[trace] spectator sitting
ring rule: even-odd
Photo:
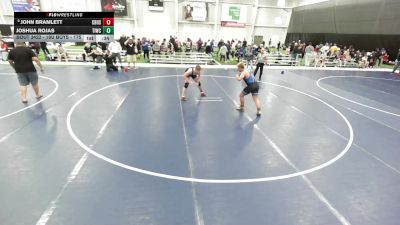
[[[116,71],[118,71],[118,69],[114,64],[114,57],[113,57],[111,52],[108,49],[104,57],[106,65],[106,68],[107,72]]]
[[[365,53],[363,54],[362,55],[361,60],[359,62],[359,68],[365,68],[369,65],[368,58],[367,54]]]
[[[330,48],[329,49],[329,45],[327,42],[325,45],[320,48],[320,52],[325,56],[327,56],[328,53]]]
[[[387,52],[386,51],[383,55],[383,62],[381,63],[385,64],[389,64],[389,56]]]
[[[156,41],[154,45],[152,47],[153,54],[160,54],[161,50],[161,45],[160,47],[159,41]]]
[[[65,48],[61,45],[63,44],[59,44],[57,48],[56,47],[56,52],[59,63],[60,62],[62,61],[62,57],[64,57],[66,62],[68,62],[67,52]]]
[[[314,67],[317,67],[318,64],[320,67],[326,67],[325,60],[326,62],[326,55],[324,53],[320,52],[319,52],[316,58],[315,57]]]
[[[336,53],[339,49],[337,46],[336,42],[330,49],[329,48],[330,54],[331,56],[336,54]]]
[[[341,57],[341,66],[347,67],[346,66],[349,61],[350,62],[351,62],[351,58],[349,50],[345,50],[342,56]]]
[[[102,46],[98,44],[96,47],[96,45],[92,45],[93,53],[94,59],[95,57],[95,62],[98,63],[102,63],[103,61],[103,51],[101,47]],[[101,69],[97,66],[96,66],[92,69]]]
[[[86,43],[84,47],[84,52],[82,54],[83,62],[87,62],[87,57],[90,57],[88,56],[92,57],[94,63],[95,57],[94,53],[93,55],[93,50],[91,46],[90,47],[90,43]]]

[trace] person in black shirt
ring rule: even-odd
[[[129,39],[126,35],[122,35],[119,40],[120,44],[122,48],[122,50],[126,50],[126,47],[124,43]]]
[[[91,43],[86,43],[84,47],[84,54],[83,52],[82,57],[84,62],[88,61],[86,59],[86,57],[91,56],[93,59],[94,62],[94,58],[95,58],[93,53],[93,49],[90,44]]]
[[[43,96],[40,91],[38,83],[38,75],[36,69],[33,64],[33,60],[39,66],[42,72],[44,71],[42,65],[40,61],[33,51],[27,47],[26,47],[24,42],[16,42],[15,45],[16,47],[9,52],[8,59],[9,64],[14,68],[17,74],[18,79],[20,86],[20,93],[22,101],[25,105],[28,102],[27,97],[27,87],[30,83],[33,88],[36,95],[37,100],[41,99]]]
[[[136,69],[136,63],[137,59],[136,58],[137,50],[137,46],[134,40],[135,39],[129,38],[124,44],[125,47],[127,52],[127,55],[128,69],[130,69],[130,64],[133,63],[134,65],[134,69]]]
[[[393,69],[392,73],[396,73],[395,72],[400,66],[400,48],[396,57],[396,63]]]
[[[29,43],[31,48],[31,49],[35,51],[37,56],[38,55],[39,55],[41,47],[40,43],[36,42],[31,42]]]
[[[40,42],[40,45],[42,50],[46,56],[50,54],[50,53],[47,47],[47,43],[45,42]]]
[[[107,52],[104,57],[106,65],[106,68],[107,72],[116,71],[118,71],[118,69],[114,64],[112,54],[111,52],[107,50]]]

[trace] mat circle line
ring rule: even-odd
[[[199,178],[178,176],[156,172],[142,169],[124,164],[103,155],[95,151],[81,141],[76,135],[72,128],[71,121],[72,114],[79,105],[89,97],[107,89],[123,84],[145,80],[176,77],[180,77],[182,75],[167,75],[163,76],[157,76],[135,79],[121,82],[109,85],[94,91],[86,95],[75,103],[69,111],[67,117],[66,122],[68,131],[72,139],[82,148],[92,155],[109,163],[115,166],[147,175],[163,178],[180,181],[215,184],[227,184],[250,183],[273,181],[286,179],[304,175],[320,170],[332,164],[344,156],[348,152],[352,145],[354,138],[354,132],[351,124],[347,118],[337,109],[328,103],[316,97],[296,89],[295,89],[281,85],[268,82],[260,82],[263,83],[282,88],[302,94],[320,102],[327,106],[338,114],[345,122],[349,131],[349,135],[348,142],[343,150],[337,155],[328,161],[324,163],[306,170],[304,170],[297,172],[283,175],[267,177],[242,179],[205,179]],[[220,78],[235,79],[234,77],[207,75],[203,75],[203,77],[215,77]]]
[[[374,110],[387,114],[398,117],[400,117],[400,114],[399,114],[384,110],[368,105],[349,99],[335,93],[321,86],[320,82],[327,79],[336,78],[356,78],[369,79],[384,80],[395,81],[400,82],[400,80],[384,78],[371,77],[361,76],[330,76],[322,78],[321,78],[316,81],[317,86],[322,90],[334,96],[346,101],[356,104],[360,106]]]
[[[53,79],[52,78],[40,75],[39,77],[43,79],[45,79],[51,81],[55,86],[54,90],[48,95],[38,101],[33,104],[27,106],[14,112],[12,112],[2,116],[0,116],[0,120],[1,120],[19,113],[24,111],[37,105],[43,102],[48,99],[55,94],[58,90],[59,86],[58,82]],[[0,74],[5,75],[16,76],[15,73],[0,73]]]

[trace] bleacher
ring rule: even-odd
[[[358,65],[353,58],[352,58],[350,62],[343,63],[345,62],[339,62],[341,61],[331,57],[328,57],[325,63],[326,67],[342,67],[351,68],[358,67]]]
[[[205,65],[214,63],[212,56],[200,52],[178,52],[174,55],[170,54],[150,54],[150,63],[163,64],[200,64]],[[83,61],[82,57],[83,49],[67,49],[68,60],[73,61]],[[125,61],[126,51],[122,51],[121,56],[123,61]]]
[[[69,61],[83,61],[82,55],[84,51],[82,46],[82,49],[77,49],[73,48],[67,49],[67,56]],[[126,52],[124,49],[121,53],[121,57],[124,62],[126,56]],[[57,58],[57,56],[56,54],[52,54],[55,59]],[[50,51],[51,53],[51,50]]]
[[[203,65],[214,64],[214,60],[213,60],[212,56],[209,55],[201,52],[177,52],[174,54],[150,54],[150,63],[161,64],[201,64]]]
[[[300,58],[301,57],[297,56],[294,58],[290,55],[283,54],[277,53],[273,53],[271,54],[267,54],[267,65],[270,66],[299,66],[300,64]]]

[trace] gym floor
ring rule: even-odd
[[[37,103],[30,89],[30,102],[26,107],[20,102],[16,77],[8,66],[0,65],[0,223],[6,225],[151,225],[238,225],[242,224],[261,225],[350,225],[399,225],[400,206],[400,78],[387,72],[303,70],[291,70],[265,69],[260,94],[263,115],[257,119],[254,103],[246,96],[246,111],[240,114],[235,109],[242,86],[234,79],[235,71],[231,69],[204,69],[202,85],[209,97],[201,99],[197,87],[189,86],[187,103],[179,100],[184,68],[140,68],[130,72],[109,73],[83,66],[48,66],[40,82],[45,98]]]

